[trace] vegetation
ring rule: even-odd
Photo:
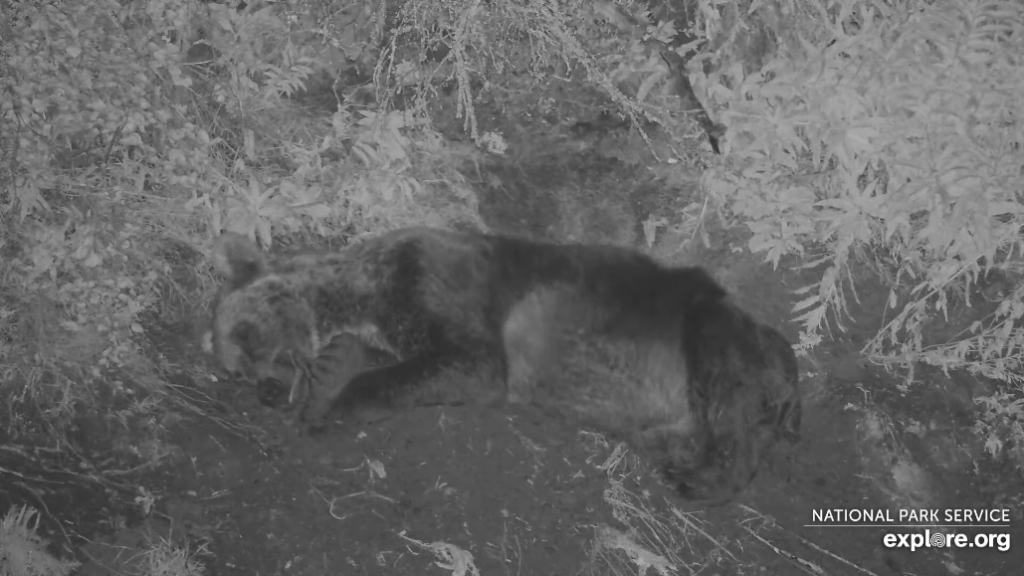
[[[819,35],[799,31],[762,70],[725,69],[702,79],[734,136],[728,163],[704,175],[709,193],[753,232],[749,246],[776,264],[786,255],[798,255],[800,267],[814,270],[819,280],[798,290],[802,298],[795,308],[804,327],[803,345],[814,346],[830,324],[842,330],[850,294],[856,298],[857,272],[875,274],[888,291],[886,324],[864,348],[874,361],[908,368],[908,381],[914,380],[913,363],[923,362],[949,369],[964,369],[1006,382],[1014,392],[983,400],[992,409],[984,425],[994,452],[1003,444],[997,438],[1004,433],[1021,445],[1023,428],[1005,413],[1020,415],[1019,397],[1024,356],[1024,332],[1017,326],[1022,315],[1021,252],[1022,203],[1019,195],[1024,181],[1022,75],[1015,73],[1023,43],[1024,8],[1018,2],[962,1],[945,3],[849,4],[831,14],[823,10],[813,19]],[[936,322],[957,321],[956,303],[975,304],[986,294],[999,301],[984,318],[972,322],[950,340],[935,339]]]
[[[772,4],[739,0],[692,0],[686,12],[646,11],[639,3],[583,0],[420,0],[344,3],[327,0],[214,4],[195,1],[51,0],[0,4],[0,353],[0,390],[8,417],[3,423],[0,475],[28,499],[46,500],[55,475],[128,500],[137,491],[124,479],[176,456],[166,436],[179,420],[205,414],[234,432],[248,433],[247,424],[221,410],[206,389],[196,336],[215,283],[205,259],[208,243],[225,229],[248,234],[264,245],[339,245],[378,231],[411,224],[485,227],[469,176],[484,162],[521,153],[517,125],[565,126],[603,113],[621,116],[640,129],[652,155],[686,171],[704,161],[692,145],[698,123],[680,111],[677,79],[663,54],[685,58],[694,93],[728,130],[722,157],[708,163],[701,180],[708,197],[667,224],[700,231],[709,212],[751,231],[749,250],[811,274],[795,311],[807,350],[842,330],[862,281],[880,282],[888,293],[886,324],[864,348],[873,360],[895,368],[926,362],[946,370],[968,370],[1003,382],[997,393],[977,399],[982,410],[977,428],[994,456],[1009,447],[1018,466],[1024,463],[1022,234],[1024,174],[1024,76],[1018,72],[1024,47],[1024,7],[1015,0],[891,1],[786,0]],[[29,525],[36,511],[15,507],[0,526],[0,574],[68,574],[72,565],[49,558]],[[985,307],[959,334],[939,337],[936,327],[971,306]],[[601,535],[594,554],[640,555],[611,533]],[[178,569],[153,568],[151,574],[201,573],[197,564]],[[84,448],[81,438],[87,428],[106,445]],[[644,559],[656,572],[671,556]],[[743,44],[756,35],[768,44]]]
[[[47,550],[48,543],[36,532],[38,521],[37,510],[24,506],[16,507],[9,511],[0,523],[0,576],[67,576],[80,565],[76,562],[65,562],[51,556]],[[32,519],[36,519],[36,525],[32,526]]]

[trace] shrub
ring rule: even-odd
[[[65,562],[53,556],[47,551],[48,543],[37,533],[38,525],[38,511],[28,507],[12,507],[0,523],[0,576],[67,576],[80,565],[75,561]],[[34,517],[36,518],[36,526],[30,526]]]
[[[710,191],[751,228],[750,250],[763,253],[776,265],[787,253],[803,256],[805,268],[824,267],[819,282],[801,289],[804,299],[798,304],[805,340],[813,342],[827,325],[828,311],[841,328],[855,263],[868,264],[891,288],[888,305],[896,313],[866,349],[883,362],[925,361],[945,367],[965,367],[1009,382],[1019,377],[1021,335],[1012,324],[1024,311],[1020,290],[1005,300],[990,320],[970,326],[971,336],[954,343],[928,342],[925,328],[936,313],[947,314],[952,295],[976,284],[983,275],[996,270],[1015,278],[1020,266],[1022,206],[1016,195],[1024,179],[1019,145],[1024,139],[1021,123],[1023,78],[1014,72],[1023,41],[1017,32],[1024,21],[1021,5],[1005,0],[960,0],[948,3],[911,3],[879,12],[873,3],[845,3],[842,12],[819,15],[830,36],[819,42],[803,41],[750,75],[731,67],[705,79],[711,97],[727,108],[722,120],[729,125],[732,165],[709,171],[705,181]],[[854,16],[859,25],[851,34],[844,30]]]
[[[695,65],[691,70],[709,98],[725,109],[721,121],[729,126],[730,160],[705,174],[704,185],[723,207],[751,229],[750,250],[763,253],[775,266],[787,254],[801,257],[800,268],[820,270],[819,281],[798,290],[802,346],[814,345],[831,325],[841,329],[858,271],[868,269],[884,281],[889,290],[884,326],[864,349],[877,363],[908,367],[907,380],[913,380],[913,363],[922,361],[947,369],[961,368],[1017,385],[1021,384],[1024,332],[1017,325],[1024,312],[1024,286],[1020,285],[1024,207],[1018,194],[1024,185],[1024,123],[1024,77],[1019,72],[1019,55],[1024,52],[1024,6],[1011,0],[956,0],[949,2],[908,2],[890,6],[875,2],[827,2],[800,32],[762,69],[749,72],[733,65],[706,76]],[[1012,286],[992,313],[972,323],[950,342],[929,335],[938,321],[954,319],[952,304],[978,298],[976,286],[1002,278]],[[1020,413],[1016,393],[978,400],[1003,407],[990,413],[983,426],[993,453],[999,450],[998,436],[1022,439],[1019,427],[1006,426],[1005,414]]]

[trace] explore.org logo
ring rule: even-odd
[[[989,548],[1004,552],[1010,550],[1010,509],[846,509],[812,509],[812,520],[804,527],[831,528],[870,528],[903,529],[884,532],[882,544],[889,548],[907,548],[912,551],[922,548]]]

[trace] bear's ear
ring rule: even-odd
[[[216,271],[226,277],[234,289],[244,286],[265,272],[266,264],[263,254],[255,243],[242,235],[232,232],[226,232],[214,241],[211,258],[213,266]]]

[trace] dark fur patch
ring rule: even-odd
[[[305,408],[307,421],[318,421],[336,401],[348,406],[367,401],[403,402],[403,397],[426,397],[424,382],[456,363],[472,375],[446,391],[444,382],[430,389],[440,401],[492,402],[498,399],[534,403],[585,419],[597,427],[624,438],[659,462],[667,477],[688,497],[724,500],[738,493],[751,481],[765,455],[778,439],[798,440],[800,413],[795,355],[786,339],[733,305],[722,288],[701,268],[668,268],[635,251],[605,246],[549,244],[480,234],[413,228],[393,232],[332,253],[295,256],[281,261],[268,260],[247,240],[227,235],[215,247],[214,263],[228,279],[215,305],[213,328],[214,351],[220,366],[264,387],[268,381],[289,390],[290,404]],[[500,394],[480,383],[496,372],[506,388]]]

